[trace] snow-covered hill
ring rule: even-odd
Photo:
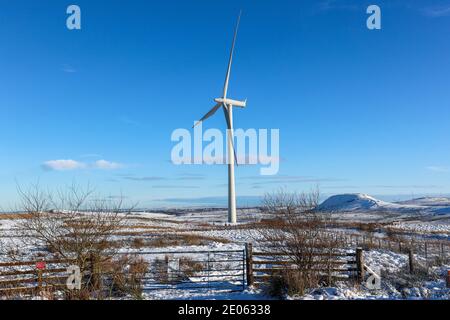
[[[379,200],[365,194],[343,194],[332,196],[323,202],[318,208],[319,210],[324,211],[352,211],[369,210],[378,209],[388,203]]]
[[[422,198],[418,198],[410,200],[396,202],[396,203],[406,205],[415,205],[433,207],[450,207],[450,198],[442,197],[420,197]]]
[[[422,198],[393,203],[380,200],[365,194],[356,193],[354,194],[343,194],[331,196],[321,204],[319,205],[318,210],[322,211],[341,212],[391,212],[389,213],[434,214],[439,215],[446,214],[450,214],[450,199],[444,198]]]

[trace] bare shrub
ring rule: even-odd
[[[399,238],[397,234],[396,230],[390,227],[386,227],[385,230],[386,236],[389,241],[394,242],[399,241]]]
[[[268,295],[277,299],[284,299],[288,291],[288,286],[289,286],[285,278],[281,275],[273,274],[269,281],[269,283],[267,287],[266,285],[264,292]]]
[[[283,217],[287,214],[306,212],[312,212],[318,207],[320,199],[320,191],[318,187],[317,187],[309,192],[298,193],[294,192],[289,192],[284,189],[280,189],[273,193],[269,193],[265,194],[262,203],[262,210],[263,212],[277,215]]]
[[[142,257],[124,255],[102,264],[102,273],[107,274],[110,279],[108,286],[109,288],[110,296],[119,296],[130,295],[136,299],[141,299],[143,291],[143,281],[149,269],[149,263],[145,261]]]
[[[368,232],[369,233],[373,233],[380,227],[379,224],[375,223],[359,223],[358,225],[358,229],[362,231]]]
[[[131,245],[132,245],[132,247],[137,249],[141,248],[145,246],[145,242],[144,239],[140,238],[134,238]]]
[[[88,300],[92,298],[92,292],[88,287],[84,286],[79,290],[65,290],[64,293],[64,299],[67,300]]]
[[[22,248],[33,248],[34,257],[69,260],[68,264],[74,264],[78,266],[82,274],[87,274],[92,271],[91,267],[94,259],[96,264],[110,260],[116,256],[120,244],[113,239],[115,232],[121,228],[126,215],[130,210],[122,210],[122,199],[112,200],[108,198],[100,198],[94,194],[94,190],[89,187],[83,188],[73,184],[65,189],[54,192],[43,190],[37,183],[25,189],[19,186],[18,191],[21,201],[20,206],[22,211],[26,212],[27,218],[19,221],[15,232],[20,241],[15,248],[9,248],[9,252],[15,252],[8,257],[12,260],[20,260],[20,253]],[[99,289],[93,286],[91,277],[86,277],[86,281],[83,281],[82,290],[68,294],[71,298],[78,299],[87,298],[88,294],[84,291],[92,292]]]
[[[314,190],[309,194],[287,193],[281,190],[273,194],[267,194],[264,199],[264,212],[275,214],[275,219],[261,223],[257,233],[257,240],[261,245],[261,251],[274,252],[285,257],[290,264],[283,265],[273,280],[273,290],[283,285],[287,294],[304,294],[306,289],[318,287],[324,281],[329,284],[332,280],[332,273],[334,256],[343,245],[339,236],[326,229],[331,223],[330,215],[313,210],[317,207],[319,196],[318,190]]]
[[[439,267],[445,265],[447,261],[448,260],[443,257],[439,256],[434,256],[430,258],[431,262],[429,264],[430,266],[434,266]]]
[[[206,269],[204,263],[197,261],[196,261],[189,257],[181,257],[179,260],[179,264],[180,272],[181,276],[186,279],[193,276],[197,273],[204,271]]]
[[[307,289],[311,288],[311,283],[318,283],[320,279],[311,279],[311,277],[306,277],[303,271],[284,269],[279,272],[274,274],[273,274],[269,281],[269,285],[265,289],[265,293],[269,295],[278,299],[282,299],[288,296],[299,295],[303,295]]]

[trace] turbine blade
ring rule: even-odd
[[[225,116],[225,117],[227,124],[227,129],[230,129],[231,127],[231,122],[229,116],[227,108],[229,107],[224,104],[224,108],[223,109]],[[234,155],[236,165],[239,166],[237,157],[235,148],[233,139],[231,137],[231,142]],[[227,142],[228,140],[228,130],[227,132]]]
[[[215,114],[217,110],[221,107],[221,103],[217,104],[206,114],[198,121],[196,122],[192,128],[193,128],[208,118]]]
[[[234,50],[240,21],[242,10],[241,10],[238,17],[237,24],[236,24],[234,36],[232,44],[232,48],[231,48],[229,60],[224,87],[223,96],[224,100],[225,99],[227,95],[229,81],[231,70],[232,63]]]

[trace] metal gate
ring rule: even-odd
[[[143,258],[149,265],[148,271],[142,279],[143,283],[144,291],[174,289],[183,290],[194,289],[240,291],[245,290],[246,280],[246,253],[244,249],[241,250],[222,250],[200,251],[148,251],[123,253],[130,255],[136,255]]]

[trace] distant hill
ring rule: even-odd
[[[450,199],[446,198],[437,198],[427,197],[392,203],[380,200],[365,194],[355,193],[353,194],[345,194],[335,195],[330,197],[318,206],[317,210],[328,212],[367,212],[382,211],[396,213],[414,213],[442,215],[443,214],[450,214]]]
[[[410,200],[395,202],[399,204],[412,205],[427,206],[434,207],[438,206],[441,207],[446,207],[444,206],[450,207],[450,198],[444,197],[420,197],[422,198],[418,198]]]

